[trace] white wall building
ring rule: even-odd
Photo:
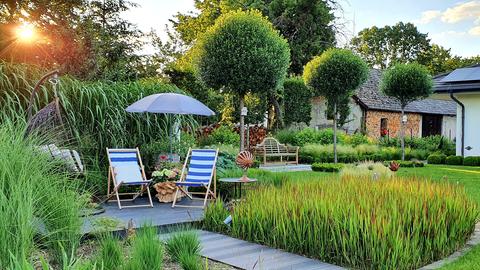
[[[449,73],[439,75],[435,77],[434,98],[454,100],[457,104],[457,111],[456,132],[457,136],[456,145],[456,154],[466,156],[480,156],[480,64],[455,70]]]

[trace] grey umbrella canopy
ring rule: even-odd
[[[154,113],[192,115],[211,116],[216,115],[213,111],[201,102],[191,97],[185,95],[174,93],[163,93],[159,94],[154,94],[143,98],[137,101],[126,108],[126,112],[137,113]],[[170,149],[170,153],[172,153],[172,128],[169,132]]]
[[[205,105],[199,101],[191,97],[185,95],[174,93],[163,93],[159,94],[154,94],[143,98],[137,101],[126,108],[126,112],[141,113],[147,112],[154,113],[177,114],[186,114],[208,116],[212,116],[216,114],[213,111]]]

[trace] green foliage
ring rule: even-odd
[[[290,54],[288,44],[273,27],[271,23],[257,11],[235,11],[222,15],[216,20],[215,24],[206,31],[199,40],[198,49],[198,67],[199,75],[206,84],[214,88],[219,89],[223,87],[227,90],[237,94],[241,97],[245,96],[248,92],[258,92],[271,91],[280,87],[286,74],[290,58]]]
[[[311,166],[313,171],[328,172],[338,172],[346,165],[342,164],[326,163],[313,163]]]
[[[368,71],[366,63],[360,58],[348,50],[342,49],[329,49],[320,56],[317,56],[306,65],[304,70],[303,79],[308,86],[314,89],[316,95],[320,95],[325,97],[330,108],[335,104],[338,104],[347,97],[350,97],[355,89],[359,86],[367,79]]]
[[[479,213],[477,204],[468,197],[463,188],[455,184],[435,183],[414,178],[400,179],[382,179],[378,181],[345,177],[341,180],[333,179],[326,181],[300,181],[288,183],[280,188],[263,188],[251,191],[241,203],[235,207],[231,229],[232,236],[329,262],[357,269],[412,269],[417,268],[450,254],[463,244],[474,229]]]
[[[182,251],[180,254],[178,261],[183,270],[203,270],[201,258],[200,256],[188,253]]]
[[[258,1],[244,0],[214,0],[204,1],[196,0],[195,3],[196,14],[176,14],[174,28],[180,39],[187,45],[192,45],[198,37],[210,27],[220,15],[235,10],[242,9],[246,10],[251,9],[256,9],[261,11],[273,24],[288,41],[291,49],[292,61],[290,68],[290,73],[301,74],[304,66],[313,56],[326,49],[335,45],[335,31],[333,23],[334,17],[334,11],[337,7],[337,1],[326,2],[321,0],[262,0]]]
[[[463,165],[468,166],[480,166],[480,157],[476,156],[469,156],[464,158]]]
[[[380,86],[381,91],[387,95],[396,98],[400,103],[403,109],[408,104],[418,99],[425,98],[431,94],[433,85],[433,81],[426,68],[419,64],[414,63],[410,64],[397,64],[390,68],[384,72]]]
[[[227,232],[228,227],[223,221],[231,214],[226,208],[222,200],[217,200],[213,203],[209,204],[207,208],[204,211],[204,216],[202,224],[203,228],[214,231],[223,233]]]
[[[177,232],[172,235],[168,240],[166,244],[166,250],[172,259],[177,262],[180,262],[181,255],[186,255],[199,256],[201,248],[199,239],[197,233],[193,231],[180,231],[182,232]]]
[[[100,249],[96,259],[97,265],[101,265],[103,268],[103,270],[117,270],[122,269],[123,261],[123,251],[120,240],[118,239],[110,233],[106,233],[100,241]]]
[[[210,136],[211,136],[212,142],[214,144],[238,145],[240,140],[240,138],[239,134],[234,131],[231,127],[224,125],[223,125],[213,131]]]
[[[427,161],[430,164],[445,164],[447,156],[444,154],[432,154],[428,156]]]
[[[441,152],[447,155],[451,155],[455,153],[455,143],[442,136],[438,135],[422,137],[405,137],[405,144],[406,146],[416,150],[423,150],[429,153],[437,152]],[[378,142],[380,146],[397,147],[401,146],[400,140],[397,138],[381,138]],[[421,159],[427,159],[426,158],[418,158]]]
[[[378,66],[382,69],[386,69],[392,64],[413,62],[422,60],[430,48],[429,40],[427,34],[420,33],[413,23],[406,23],[400,22],[393,26],[387,26],[380,28],[374,26],[370,28],[366,28],[359,32],[357,37],[355,37],[351,40],[351,44],[354,50],[358,53],[368,62],[370,66]]]
[[[157,231],[156,227],[150,226],[142,226],[136,235],[133,241],[131,248],[131,253],[129,261],[125,265],[124,270],[161,270],[163,265],[163,248],[162,244],[158,238]]]
[[[311,119],[310,115],[311,111],[311,103],[312,93],[310,89],[306,86],[301,78],[297,77],[286,79],[283,86],[284,90],[284,106],[285,114],[284,121],[287,126],[293,123],[304,123],[308,125]]]
[[[463,165],[464,159],[462,156],[447,156],[445,163],[448,165]]]
[[[392,173],[389,168],[382,163],[378,162],[366,161],[355,165],[351,164],[344,166],[340,171],[340,176],[343,177],[359,178],[376,180],[381,179],[388,178],[392,177]]]
[[[423,167],[426,165],[422,162],[417,160],[407,161],[395,160],[400,166],[400,168],[410,168]],[[388,167],[392,161],[387,161],[383,164]]]
[[[363,134],[359,133],[356,133],[352,135],[347,135],[343,137],[343,143],[346,144],[354,146],[354,147],[360,145],[365,144],[369,144],[370,142],[367,136]]]
[[[63,259],[62,253],[72,254],[76,249],[79,243],[83,221],[80,217],[80,211],[87,203],[77,186],[78,182],[73,181],[61,172],[60,165],[39,151],[35,150],[36,146],[42,144],[43,139],[35,138],[24,138],[24,128],[20,125],[15,125],[10,122],[3,122],[0,126],[0,148],[2,152],[0,159],[0,210],[0,225],[2,229],[0,233],[0,268],[5,269],[13,257],[16,262],[26,261],[30,257],[35,246],[40,243],[45,247],[49,249],[55,261],[61,264]],[[42,223],[41,231],[39,231],[38,222]]]

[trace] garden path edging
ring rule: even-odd
[[[469,240],[467,242],[464,247],[445,258],[438,261],[434,262],[419,269],[420,270],[427,270],[438,269],[444,266],[445,264],[450,263],[455,261],[464,255],[469,251],[475,246],[480,244],[480,222],[475,225],[475,229]]]

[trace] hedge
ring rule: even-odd
[[[461,156],[455,156],[451,155],[453,156],[448,156],[446,159],[446,164],[451,165],[462,165],[464,161],[464,158]]]
[[[469,156],[464,158],[463,165],[468,166],[480,166],[480,156]]]
[[[316,163],[312,164],[312,169],[313,171],[328,172],[338,172],[346,165],[339,163],[341,164],[327,163]]]
[[[445,164],[446,159],[446,155],[444,154],[430,154],[432,155],[428,156],[427,160],[429,164]]]

